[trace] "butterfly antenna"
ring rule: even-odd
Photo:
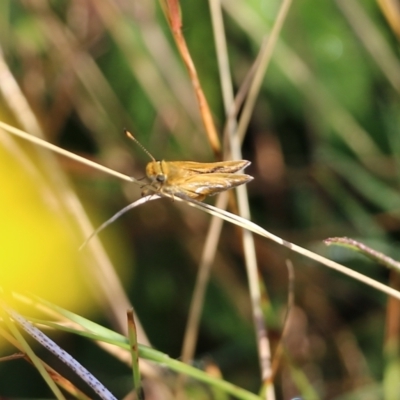
[[[125,135],[136,143],[153,161],[156,161],[154,157],[151,154],[136,138],[126,129],[124,129],[124,131]]]

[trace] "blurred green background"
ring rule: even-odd
[[[247,186],[253,221],[278,236],[333,259],[384,283],[398,284],[397,276],[351,251],[323,245],[322,240],[334,236],[353,237],[398,260],[400,224],[399,169],[400,165],[399,104],[400,80],[399,43],[400,11],[388,0],[314,2],[307,0],[293,2],[271,61],[243,145],[243,157],[253,164],[245,171],[256,178]],[[205,134],[189,78],[179,56],[161,8],[157,2],[124,0],[36,1],[0,1],[0,119],[33,134],[42,133],[49,142],[131,176],[142,178],[149,157],[123,135],[124,126],[158,159],[213,161],[213,154]],[[274,312],[268,314],[267,323],[273,352],[282,332],[287,300],[288,280],[285,262],[289,257],[295,266],[295,306],[285,342],[287,353],[276,376],[277,398],[288,399],[302,394],[293,369],[295,365],[307,378],[309,384],[323,399],[399,398],[400,389],[395,383],[398,370],[399,305],[373,289],[298,256],[277,245],[255,237],[260,273],[266,286]],[[141,194],[139,188],[63,157],[47,160],[46,151],[38,153],[36,148],[0,130],[0,221],[2,281],[16,291],[31,291],[117,330],[122,328],[114,321],[126,315],[123,306],[117,318],[108,302],[114,295],[113,289],[105,296],[92,276],[97,261],[76,250],[85,238],[77,228],[64,187],[77,194],[95,228]],[[199,260],[211,217],[189,207],[165,199],[151,202],[131,211],[101,233],[100,238],[149,339],[156,348],[178,359]],[[204,307],[195,364],[217,363],[226,379],[255,392],[260,386],[257,353],[239,230],[227,223],[223,230]],[[280,1],[224,0],[222,4],[234,89],[239,89],[277,15]],[[183,31],[219,131],[223,131],[225,119],[208,3],[194,0],[182,3]],[[130,389],[130,370],[86,340],[66,335],[59,335],[58,341],[120,398]],[[0,397],[43,397],[49,393],[32,367],[21,360],[0,363]],[[10,346],[0,346],[1,356],[14,352]],[[205,389],[192,398],[212,398]],[[65,173],[69,180],[60,184]]]

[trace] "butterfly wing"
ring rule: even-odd
[[[167,162],[170,173],[175,173],[184,175],[188,176],[198,174],[205,174],[228,173],[234,173],[238,171],[247,167],[251,163],[246,160],[236,160],[234,161],[226,161],[210,163],[202,163],[187,161],[175,161]]]
[[[193,199],[202,200],[209,195],[214,195],[224,191],[249,182],[254,178],[246,174],[212,173],[204,174],[190,176],[180,181],[176,185],[170,184],[162,188],[163,192],[182,198],[188,197]]]

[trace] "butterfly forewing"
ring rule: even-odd
[[[188,197],[200,200],[210,195],[215,195],[223,191],[233,188],[242,184],[247,183],[253,179],[251,176],[243,174],[223,174],[218,173],[216,174],[204,174],[191,176],[182,181],[177,185],[170,184],[163,187],[162,190],[167,193],[179,197]]]
[[[240,160],[238,161],[226,161],[210,163],[202,163],[187,161],[175,161],[167,162],[170,170],[175,170],[186,171],[198,174],[227,173],[234,173],[238,171],[247,167],[251,163],[246,160]]]

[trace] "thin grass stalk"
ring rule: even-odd
[[[51,352],[70,368],[99,395],[102,400],[112,400],[116,399],[111,393],[110,391],[76,360],[62,349],[53,341],[45,335],[28,321],[9,307],[2,301],[2,307],[13,320],[20,325],[22,329],[41,344],[49,351]],[[27,353],[37,368],[43,376],[48,375],[47,372],[41,362],[35,362],[36,357],[32,351]],[[17,328],[12,329],[12,324],[8,326],[12,331],[14,335],[18,334],[18,340],[21,341],[22,335],[15,329]],[[64,399],[63,395],[60,399]]]
[[[75,397],[79,400],[90,400],[90,397],[87,396],[80,390],[68,380],[43,361],[44,360],[39,359],[53,381],[70,394]],[[21,353],[12,355],[7,357],[1,357],[0,362],[9,361],[21,358],[23,358],[28,362],[33,365],[34,365],[32,361],[25,353],[23,348],[19,342],[8,332],[0,327],[0,336],[2,337],[15,347],[21,351]]]
[[[3,317],[2,319],[7,327],[21,347],[26,355],[27,355],[35,367],[49,387],[52,392],[58,400],[65,400],[65,398],[46,370],[41,361],[36,355],[30,346],[15,325],[15,316],[2,299],[1,306]]]
[[[292,378],[293,382],[298,389],[301,395],[300,399],[315,400],[322,400],[321,396],[319,395],[317,391],[314,387],[310,382],[305,372],[302,368],[297,366],[288,354],[285,354],[287,361],[288,366],[289,364],[290,374],[291,379]]]
[[[129,340],[130,350],[132,361],[132,369],[133,389],[136,396],[136,400],[143,400],[143,391],[141,382],[141,378],[139,368],[139,358],[137,337],[133,309],[127,311],[127,318],[128,336]]]
[[[121,284],[110,261],[99,240],[95,239],[90,243],[90,253],[94,260],[94,264],[88,263],[89,267],[92,267],[91,273],[97,280],[101,288],[100,293],[107,302],[112,310],[117,321],[122,324],[122,320],[119,311],[121,308],[125,309],[130,308],[129,301],[124,292]],[[94,229],[86,215],[80,202],[69,186],[66,178],[59,168],[55,159],[53,159],[51,154],[42,151],[42,158],[48,167],[47,169],[57,188],[57,193],[51,192],[73,217],[84,237],[88,237],[94,230]],[[44,141],[0,121],[0,126],[6,131],[42,146]],[[138,330],[142,343],[149,343],[146,334],[140,325],[138,325]],[[77,156],[72,153],[63,151],[62,154],[73,159],[77,159]],[[43,146],[51,150],[59,152],[48,143]],[[123,180],[133,181],[130,177],[117,176]],[[121,330],[125,329],[125,323],[119,326]],[[95,167],[93,163],[90,167]]]
[[[213,215],[210,223],[210,227],[206,235],[206,239],[201,256],[195,285],[188,315],[188,319],[185,331],[181,355],[185,363],[192,359],[195,351],[197,336],[196,330],[198,329],[202,305],[208,283],[212,261],[215,257],[216,252],[219,239],[219,235],[217,235],[217,230],[222,230],[223,220]],[[237,112],[245,98],[247,92],[254,72],[259,62],[259,54],[242,84],[235,98],[235,105],[231,110],[227,118],[223,136],[226,143],[229,135],[227,129],[230,125],[235,120]],[[221,209],[226,210],[228,203],[228,196],[225,200],[226,193],[222,193],[217,199],[215,206]],[[224,144],[223,159],[230,159],[230,149]],[[245,139],[241,137],[241,142]],[[221,28],[216,28],[217,31]]]
[[[250,87],[248,95],[245,101],[237,129],[237,133],[240,137],[244,136],[244,133],[247,129],[261,86],[274,51],[281,31],[289,10],[293,0],[283,0],[281,5],[275,22],[272,28],[266,45],[263,53],[260,58],[259,64]]]
[[[200,121],[197,105],[194,101],[193,89],[186,73],[182,67],[179,59],[176,55],[175,51],[162,29],[156,17],[155,7],[155,3],[147,2],[142,2],[141,7],[140,18],[135,18],[135,2],[131,2],[131,7],[127,9],[124,4],[115,2],[108,0],[110,5],[114,7],[118,7],[119,12],[107,13],[103,15],[111,21],[116,15],[121,16],[121,13],[126,16],[126,11],[132,10],[131,15],[134,20],[134,25],[147,51],[152,58],[155,65],[159,66],[158,73],[164,78],[167,83],[169,88],[185,111],[191,117],[193,125],[197,126]],[[126,55],[125,50],[120,39],[118,39],[118,44]],[[130,49],[129,55],[131,55],[132,47],[127,45],[127,50]],[[105,25],[110,26],[110,22]]]
[[[375,62],[394,89],[400,94],[400,63],[397,55],[395,55],[388,43],[387,39],[383,37],[380,31],[368,16],[368,15],[358,1],[335,0],[337,5],[360,40]]]
[[[290,47],[285,44],[283,40],[280,40],[276,49],[274,59],[283,73],[303,95],[320,114],[336,133],[357,156],[362,163],[364,165],[371,170],[381,174],[385,173],[380,167],[377,158],[381,157],[382,153],[364,129],[347,110],[343,108],[322,84],[317,79],[300,56],[295,53]],[[265,25],[265,21],[249,6],[245,3],[234,0],[222,0],[224,8],[232,18],[255,43],[259,43],[264,35]],[[376,156],[371,160],[371,155]]]
[[[243,239],[245,258],[253,312],[253,316],[259,349],[259,356],[262,380],[266,382],[271,375],[271,351],[261,309],[261,297],[258,282],[257,263],[253,237],[251,233],[247,231],[243,231]],[[219,65],[222,83],[225,112],[227,117],[234,106],[234,102],[232,84],[232,80],[230,76],[226,42],[224,38],[223,22],[221,10],[221,6],[219,1],[210,1],[210,5],[212,12],[213,24],[215,31],[215,36],[220,36],[216,42]],[[236,124],[234,120],[230,120],[231,122],[227,128],[230,140],[231,151],[234,158],[241,159],[240,141]],[[250,219],[250,212],[247,194],[247,190],[244,186],[236,189],[240,216]],[[273,31],[277,37],[283,22],[286,12],[283,12],[274,25]],[[265,395],[267,399],[275,399],[273,384],[266,391]],[[254,79],[254,82],[260,70],[263,77],[268,60],[263,64],[263,58]],[[255,99],[253,104],[246,108],[249,119],[255,103]],[[284,2],[281,10],[287,10],[290,3]],[[251,87],[249,97],[251,97],[251,91],[254,87],[254,83]],[[269,50],[272,55],[273,44]]]
[[[223,223],[221,219],[213,216],[210,222],[210,227],[206,235],[206,239],[199,264],[198,273],[195,285],[188,315],[188,319],[185,331],[181,355],[185,363],[193,358],[197,339],[197,331],[201,314],[202,305],[204,301],[205,293],[208,282],[213,259],[214,259],[219,239],[218,231],[221,232]],[[222,93],[224,97],[227,92],[229,98],[233,97],[229,65],[229,61],[226,54],[220,51],[222,68],[220,68],[220,75],[223,88]],[[224,48],[225,38],[223,25],[219,22],[220,18],[212,18],[216,42],[218,42],[217,49],[221,46]],[[231,111],[228,117],[226,126],[229,126],[230,121],[235,117],[248,86],[244,83],[241,87],[240,91],[241,95],[239,100],[239,105],[235,102],[235,106]],[[224,193],[217,197],[216,206],[217,207],[225,210],[228,204],[228,196]],[[230,151],[224,147],[223,154],[226,155],[222,159],[230,159]],[[214,14],[214,3],[210,3],[212,17]],[[228,138],[226,128],[224,131],[224,138]],[[227,71],[226,75],[223,73]]]
[[[382,12],[390,26],[393,31],[397,37],[398,40],[400,40],[400,8],[398,2],[395,0],[376,0]]]
[[[90,160],[83,157],[70,152],[48,142],[38,137],[28,134],[21,130],[11,126],[1,121],[0,122],[0,128],[1,128],[21,138],[39,146],[59,154],[82,164],[98,170],[125,181],[130,182],[136,182],[135,178],[126,175],[112,169],[108,168]]]
[[[361,274],[333,261],[287,241],[267,231],[256,224],[239,216],[217,208],[209,204],[202,203],[195,200],[186,201],[186,204],[207,212],[212,215],[217,215],[222,218],[241,227],[266,238],[295,252],[324,265],[329,268],[333,269],[368,285],[384,293],[400,300],[400,292],[380,283],[373,279]],[[184,201],[180,199],[176,199],[179,201]]]
[[[273,380],[279,368],[284,352],[285,344],[284,346],[285,339],[290,328],[290,322],[291,312],[295,305],[295,274],[293,264],[290,260],[286,260],[286,265],[288,273],[288,288],[287,305],[286,314],[284,320],[283,327],[280,339],[278,344],[276,347],[271,366],[272,374],[270,379]],[[265,390],[265,386],[261,389]]]
[[[188,316],[181,353],[182,361],[188,363],[194,356],[197,341],[201,315],[206,289],[208,285],[211,268],[215,257],[223,224],[223,220],[214,216],[211,219],[207,233],[205,242],[200,260],[199,266],[190,306]],[[225,210],[228,203],[229,194],[226,192],[218,196],[215,206]]]
[[[170,89],[161,78],[159,72],[156,68],[154,62],[150,60],[147,53],[142,46],[138,47],[140,42],[134,40],[134,25],[128,23],[124,15],[115,2],[107,0],[101,2],[94,0],[91,1],[96,11],[126,59],[133,75],[138,82],[153,106],[158,112],[165,126],[173,133],[175,126],[172,124],[168,115],[165,111],[166,108],[182,108],[177,104],[177,99]],[[136,53],[142,50],[140,62],[134,51],[136,48]],[[180,114],[184,116],[188,114],[185,112]]]
[[[182,32],[182,23],[179,5],[179,0],[165,0],[165,8],[168,21],[178,49],[189,74],[199,106],[200,112],[207,136],[211,147],[215,155],[219,159],[221,156],[221,146],[219,138],[207,100],[202,89],[200,81],[195,67]]]
[[[206,235],[206,239],[200,260],[197,277],[195,285],[188,315],[188,319],[185,331],[181,355],[185,363],[193,358],[197,339],[197,334],[196,330],[198,329],[202,305],[204,300],[206,288],[208,283],[212,261],[215,257],[219,238],[217,231],[221,232],[222,228],[223,220],[213,215],[210,223],[210,227]],[[243,102],[250,84],[255,68],[258,64],[259,55],[241,86],[235,100],[235,105],[231,110],[227,118],[223,136],[225,143],[228,136],[227,129],[235,118],[238,110]],[[228,199],[227,194],[223,193],[217,198],[216,207],[221,209],[226,210],[228,203]],[[224,144],[223,159],[230,159],[230,151]],[[216,27],[216,32],[221,28]]]
[[[125,109],[107,80],[96,63],[93,58],[88,52],[81,50],[77,40],[74,35],[65,25],[60,23],[59,18],[56,16],[45,2],[37,2],[30,0],[28,3],[31,10],[37,13],[37,25],[48,42],[56,51],[49,53],[59,58],[61,57],[62,62],[69,66],[79,82],[87,92],[96,110],[96,119],[101,119],[103,127],[105,124],[108,132],[118,132],[122,129],[115,124],[115,120],[109,116],[115,114],[123,116],[125,124],[133,124],[131,117],[126,113]],[[110,143],[109,138],[103,135],[102,140],[106,143]]]
[[[399,275],[400,271],[400,262],[378,251],[373,249],[365,244],[353,239],[345,237],[334,237],[323,240],[327,246],[334,245],[351,249],[356,251],[360,253],[374,261],[390,269],[395,270]]]

